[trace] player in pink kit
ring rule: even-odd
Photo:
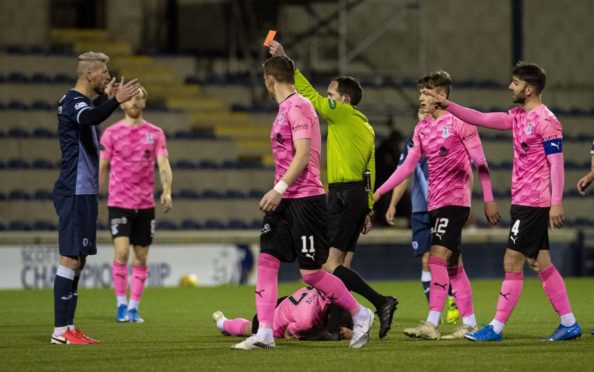
[[[462,264],[460,245],[462,228],[468,219],[471,201],[471,159],[477,168],[485,202],[485,215],[490,223],[497,224],[499,217],[498,209],[493,200],[489,170],[476,127],[471,126],[458,119],[446,111],[436,108],[430,104],[430,98],[426,91],[448,98],[452,84],[450,75],[444,71],[437,71],[424,76],[418,81],[420,110],[426,117],[416,125],[413,136],[413,146],[409,150],[406,160],[374,194],[374,201],[402,182],[412,173],[423,155],[427,157],[429,175],[428,184],[428,207],[432,229],[432,241],[428,264],[431,274],[429,312],[427,320],[416,327],[405,329],[404,333],[410,337],[416,337],[428,339],[450,339],[463,338],[464,334],[477,330],[472,301],[472,291],[469,280]],[[450,283],[464,324],[449,335],[442,337],[438,329],[442,309],[448,294],[448,283]]]
[[[302,280],[351,313],[355,330],[350,343],[350,348],[360,348],[368,341],[369,333],[373,320],[373,312],[358,303],[338,278],[321,269],[328,256],[329,245],[327,233],[328,215],[324,191],[320,179],[320,164],[321,136],[318,118],[311,103],[295,91],[294,82],[295,67],[291,59],[279,56],[270,58],[263,64],[265,85],[269,94],[279,105],[279,110],[272,127],[270,137],[275,165],[275,186],[263,196],[259,204],[260,208],[265,214],[260,238],[261,250],[258,260],[258,274],[256,286],[256,310],[259,321],[258,333],[233,346],[234,349],[267,349],[275,347],[273,331],[273,321],[278,289],[278,273],[281,261],[290,263],[298,259]]]
[[[156,160],[159,170],[162,192],[160,199],[164,212],[168,212],[172,207],[171,189],[172,183],[172,173],[168,158],[165,135],[162,130],[144,119],[142,114],[146,104],[147,92],[143,87],[134,98],[122,105],[125,115],[124,119],[107,128],[101,136],[100,182],[103,186],[108,167],[110,172],[108,203],[110,227],[115,249],[115,257],[112,266],[112,278],[118,306],[117,322],[144,322],[137,312],[148,274],[147,261],[149,247],[153,239],[155,227],[154,196],[154,169]],[[128,283],[128,261],[130,245],[134,248],[134,257],[130,289],[130,300],[128,304],[126,295]]]
[[[305,287],[296,291],[290,296],[286,296],[278,300],[278,304],[275,309],[273,323],[273,337],[280,338],[301,339],[307,334],[322,330],[326,325],[331,305],[331,301],[313,287]],[[212,314],[217,327],[224,335],[237,336],[248,336],[257,330],[258,321],[256,316],[253,322],[243,318],[227,319],[221,311],[217,311]],[[348,324],[343,324],[340,328],[341,337],[337,337],[336,340],[343,339],[350,339],[351,334],[352,322],[347,322]]]
[[[513,102],[519,106],[504,113],[481,113],[450,102],[445,98],[433,95],[435,105],[450,112],[461,119],[471,124],[501,130],[513,130],[514,160],[511,191],[512,190],[511,225],[507,248],[504,258],[505,279],[502,284],[495,317],[491,323],[476,332],[465,336],[472,341],[498,341],[502,339],[502,331],[521,295],[523,284],[523,270],[526,260],[537,274],[553,307],[560,317],[560,326],[545,340],[552,341],[575,339],[581,336],[581,329],[572,312],[564,281],[551,261],[547,224],[552,228],[562,228],[564,221],[562,199],[564,183],[564,171],[562,147],[562,125],[551,111],[542,103],[541,96],[546,84],[546,73],[541,67],[533,63],[518,62],[512,72],[512,80],[508,88],[513,92]]]

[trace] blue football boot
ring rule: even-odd
[[[127,308],[127,306],[126,304],[122,304],[118,306],[117,317],[117,322],[128,322],[129,320]]]
[[[502,341],[502,333],[497,334],[494,330],[492,325],[487,325],[475,332],[465,334],[464,337],[472,341]]]
[[[141,323],[145,322],[144,321],[144,319],[139,316],[138,309],[129,309],[128,312],[128,317],[130,322]]]
[[[574,325],[567,327],[561,325],[555,330],[556,331],[544,340],[546,341],[561,341],[570,340],[578,338],[582,335],[582,331],[577,321]]]

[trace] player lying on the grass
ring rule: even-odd
[[[329,340],[352,339],[352,318],[347,311],[330,302],[325,296],[313,287],[308,286],[298,290],[291,295],[279,298],[274,312],[273,325],[273,334],[275,338],[285,338],[305,340]],[[221,311],[215,311],[213,315],[213,320],[224,335],[237,336],[249,336],[256,333],[259,324],[256,314],[251,321],[241,318],[227,319]],[[338,319],[329,319],[330,315],[337,313],[331,311],[333,307],[338,307]],[[331,329],[327,328],[330,324],[335,324]]]
[[[507,112],[483,113],[450,102],[447,97],[437,95],[432,92],[425,92],[433,98],[433,104],[439,109],[444,109],[470,124],[495,129],[512,131],[514,154],[513,158],[511,224],[507,248],[503,262],[505,278],[502,284],[495,316],[490,324],[464,337],[474,341],[498,341],[502,339],[502,331],[520,297],[523,287],[523,271],[526,261],[538,275],[549,301],[560,318],[560,325],[546,340],[553,341],[574,339],[581,336],[581,329],[572,311],[564,281],[551,260],[548,232],[547,227],[562,228],[564,223],[564,214],[562,204],[564,181],[564,164],[562,148],[562,125],[552,112],[542,103],[541,95],[546,85],[546,73],[541,67],[533,63],[518,62],[512,72],[512,80],[508,87],[513,93],[513,103],[518,105]]]
[[[472,288],[463,266],[460,246],[462,229],[469,216],[471,200],[471,160],[476,164],[483,193],[486,219],[492,224],[497,224],[499,219],[498,209],[493,199],[489,169],[483,151],[477,128],[467,124],[447,112],[431,105],[426,91],[431,91],[435,95],[448,97],[451,90],[452,82],[449,73],[440,70],[421,77],[418,82],[420,108],[427,116],[415,126],[412,146],[405,161],[374,194],[375,201],[402,182],[412,173],[423,155],[427,158],[429,174],[428,197],[428,207],[432,227],[432,242],[428,264],[431,274],[429,309],[427,320],[416,327],[405,329],[404,333],[409,336],[435,340],[461,338],[467,333],[477,329],[472,300]],[[442,337],[438,329],[441,314],[448,292],[448,284],[450,284],[462,317],[462,326],[449,335]]]

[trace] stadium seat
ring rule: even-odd
[[[197,199],[199,198],[199,194],[195,191],[190,189],[183,189],[178,193],[177,197],[183,199]]]
[[[246,194],[239,190],[228,190],[224,192],[223,197],[223,198],[230,199],[242,199],[246,198]]]
[[[25,130],[21,128],[10,128],[7,133],[8,137],[17,138],[27,138],[29,137],[29,133]]]
[[[36,138],[52,138],[56,137],[55,133],[47,128],[39,127],[33,130],[32,136]]]
[[[9,110],[17,110],[24,111],[28,110],[28,106],[24,103],[19,101],[11,101],[7,104],[6,108]]]
[[[15,169],[27,169],[29,168],[29,164],[25,161],[21,159],[11,159],[6,162],[6,168]]]
[[[13,200],[31,200],[31,195],[26,192],[22,190],[12,190],[8,195],[8,199]]]
[[[27,223],[23,221],[17,221],[19,220],[15,221],[11,221],[8,226],[8,230],[17,231],[29,231],[32,229],[30,224]]]
[[[35,159],[32,164],[32,168],[37,169],[52,169],[54,168],[54,164],[51,163],[51,162],[44,159]]]
[[[186,219],[182,221],[181,225],[181,229],[186,230],[198,230],[202,228],[202,227],[199,222],[192,219]]]
[[[169,220],[161,220],[157,222],[157,229],[160,230],[177,230],[177,225],[173,222]]]
[[[44,101],[38,100],[37,100],[33,102],[30,107],[31,110],[44,111],[48,111],[53,110],[53,106],[49,103]]]
[[[175,165],[174,168],[183,169],[195,169],[196,167],[193,162],[192,162],[188,160],[180,160],[173,164]]]
[[[29,82],[29,78],[24,74],[20,72],[12,72],[7,76],[6,81],[7,83],[18,84],[27,83]]]
[[[30,81],[31,83],[40,84],[49,84],[53,81],[52,80],[49,76],[44,73],[37,73],[33,74]]]
[[[33,226],[32,226],[34,230],[47,231],[53,231],[57,229],[57,226],[53,223],[49,221],[41,220],[42,221],[37,221],[33,223]]]
[[[233,219],[231,220],[230,220],[227,226],[230,229],[248,229],[249,227],[247,223],[241,220],[237,219]]]
[[[200,160],[197,165],[198,169],[218,169],[219,167],[217,163],[213,161],[209,160]]]
[[[52,200],[52,192],[48,190],[36,190],[33,196],[34,199],[39,200]]]
[[[206,189],[202,192],[201,196],[202,198],[207,199],[221,199],[222,197],[221,193],[216,190],[212,189]]]
[[[253,229],[261,229],[262,227],[262,220],[258,219],[251,221],[250,228]]]
[[[53,81],[54,83],[59,84],[72,84],[76,81],[75,80],[72,76],[65,74],[58,74],[54,76]]]
[[[263,196],[265,192],[264,192],[260,190],[253,189],[249,191],[248,197],[252,199],[261,199]]]
[[[213,230],[220,230],[225,228],[225,223],[224,225],[221,221],[214,219],[210,219],[206,221],[205,224],[204,228],[206,229]]]

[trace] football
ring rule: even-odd
[[[196,275],[194,274],[184,274],[180,279],[180,283],[178,284],[182,287],[196,287],[198,284],[198,279]]]

